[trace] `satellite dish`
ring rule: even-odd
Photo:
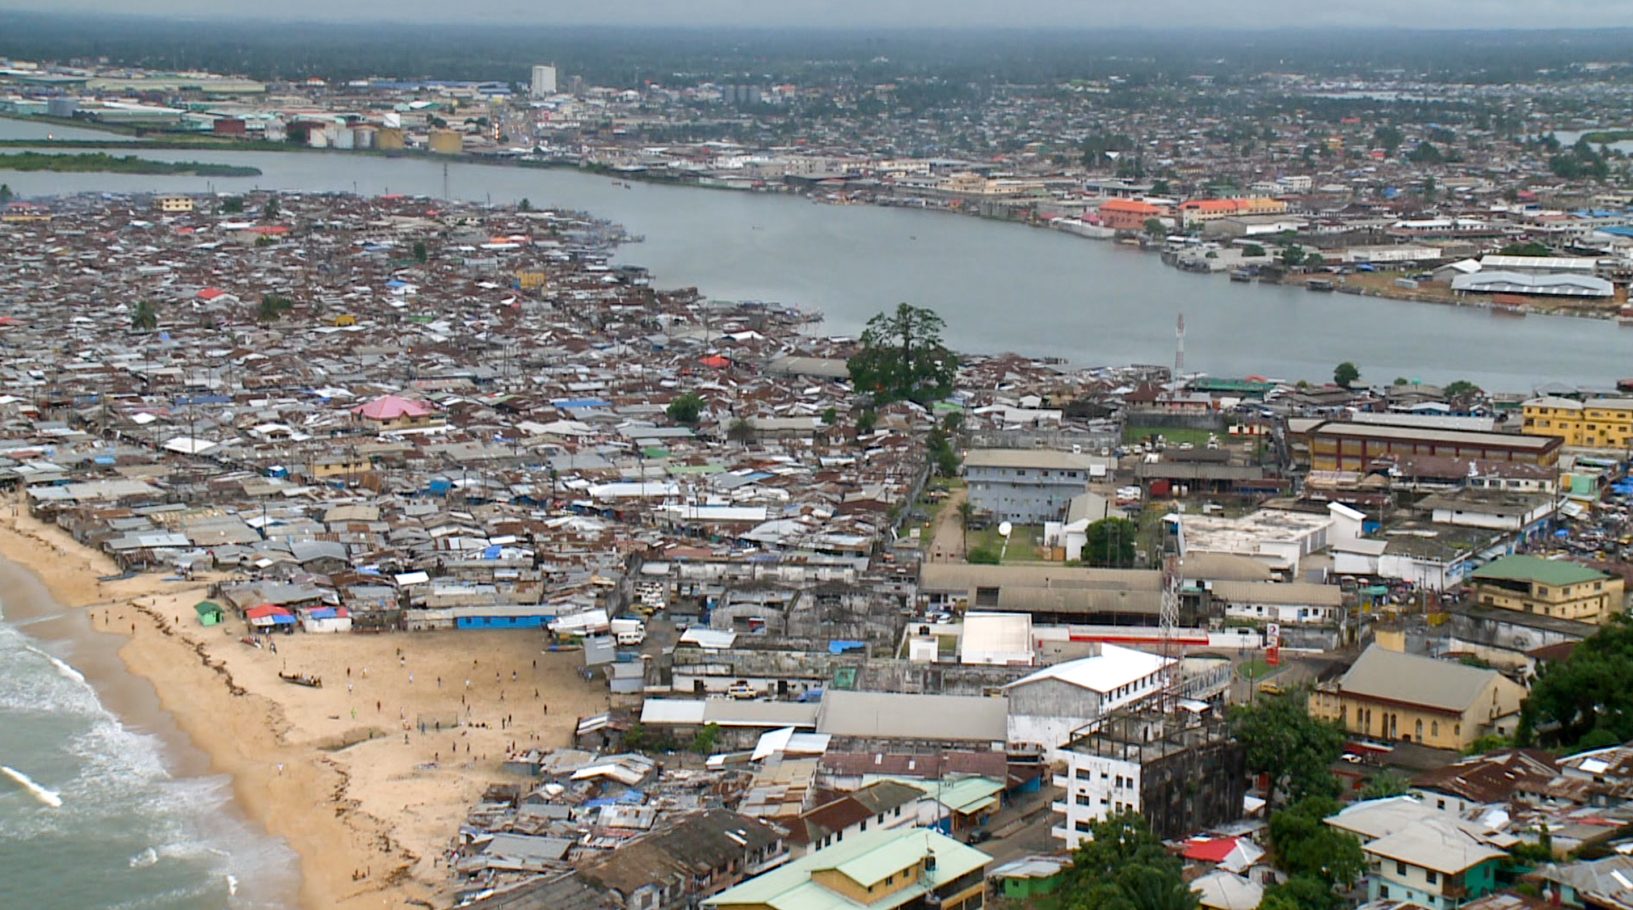
[[[998,530],[1001,536],[1007,538],[1012,534],[1013,527],[1010,521],[1004,521],[1000,523]]]

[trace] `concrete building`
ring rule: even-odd
[[[1093,460],[1089,456],[1041,449],[973,449],[966,454],[964,465],[970,501],[975,509],[990,513],[995,519],[1026,524],[1034,524],[1059,520],[1072,500],[1087,490]]]
[[[1513,434],[1423,429],[1411,427],[1374,425],[1350,422],[1329,421],[1314,428],[1309,433],[1312,471],[1368,471],[1374,461],[1385,458],[1396,459],[1429,456],[1552,466],[1557,465],[1561,441],[1557,438]]]
[[[1633,398],[1592,398],[1585,401],[1555,397],[1541,397],[1526,401],[1522,406],[1523,432],[1529,435],[1557,437],[1567,446],[1625,451],[1633,448]]]
[[[1509,556],[1483,566],[1471,575],[1469,582],[1475,602],[1484,606],[1602,625],[1624,611],[1624,579],[1588,567],[1565,561],[1526,556]]]
[[[1053,781],[1066,792],[1051,808],[1064,817],[1051,833],[1074,850],[1097,821],[1124,811],[1138,812],[1161,839],[1173,839],[1239,819],[1248,785],[1243,748],[1230,737],[1224,717],[1208,714],[1198,716],[1184,710],[1167,714],[1152,710],[1133,710],[1108,716],[1061,750],[1066,770]]]
[[[701,902],[705,910],[891,910],[932,906],[944,910],[983,910],[986,896],[985,871],[991,857],[942,834],[924,828],[878,829],[857,834]]]
[[[534,65],[531,71],[530,96],[536,99],[556,94],[558,90],[557,83],[557,68],[553,65]]]
[[[1185,513],[1170,514],[1165,519],[1176,540],[1181,559],[1202,554],[1244,556],[1262,562],[1271,569],[1290,578],[1297,575],[1303,558],[1326,548],[1356,540],[1361,537],[1362,513],[1339,503],[1330,503],[1324,513],[1264,509],[1236,518]]]
[[[157,209],[161,212],[167,214],[180,213],[192,213],[195,209],[194,199],[190,196],[175,194],[157,196],[155,201]]]
[[[1008,744],[1011,751],[1038,752],[1053,760],[1057,750],[1081,728],[1110,712],[1156,693],[1166,681],[1165,659],[1155,654],[1103,643],[1098,655],[1047,667],[1005,686],[1009,701],[1008,722]]]
[[[1401,902],[1435,910],[1454,910],[1497,889],[1496,871],[1508,855],[1451,816],[1430,808],[1409,796],[1356,803],[1326,820],[1328,825],[1358,836],[1369,865],[1364,881],[1369,901]]]
[[[713,809],[687,816],[670,827],[623,846],[580,870],[583,877],[617,896],[625,910],[662,910],[696,906],[699,900],[787,862],[788,854],[778,830],[757,820],[721,809]]]
[[[1496,671],[1387,650],[1373,644],[1338,681],[1317,686],[1308,699],[1311,716],[1335,722],[1349,732],[1381,739],[1424,744],[1434,748],[1464,750],[1483,735],[1511,733],[1516,725],[1524,688]]]

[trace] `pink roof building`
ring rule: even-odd
[[[350,409],[354,413],[365,419],[379,421],[390,421],[428,417],[433,413],[433,408],[424,403],[394,395],[386,395]]]

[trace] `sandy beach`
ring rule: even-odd
[[[579,677],[580,654],[541,652],[541,632],[515,631],[275,636],[277,651],[244,645],[245,624],[233,618],[216,627],[199,626],[192,606],[207,595],[209,578],[183,584],[151,574],[114,582],[98,582],[117,571],[109,560],[27,515],[10,515],[0,527],[0,556],[35,573],[61,606],[86,610],[92,629],[128,637],[117,653],[131,672],[153,683],[159,702],[194,746],[208,756],[211,770],[232,776],[237,801],[249,818],[289,843],[300,857],[301,905],[308,908],[447,907],[452,890],[441,859],[466,811],[489,783],[508,779],[499,766],[511,745],[566,745],[577,717],[606,710],[606,686]],[[279,671],[321,676],[323,688],[296,686],[279,679]]]

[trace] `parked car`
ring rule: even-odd
[[[992,835],[991,831],[986,828],[977,828],[967,835],[966,842],[971,845],[983,843],[991,839]]]

